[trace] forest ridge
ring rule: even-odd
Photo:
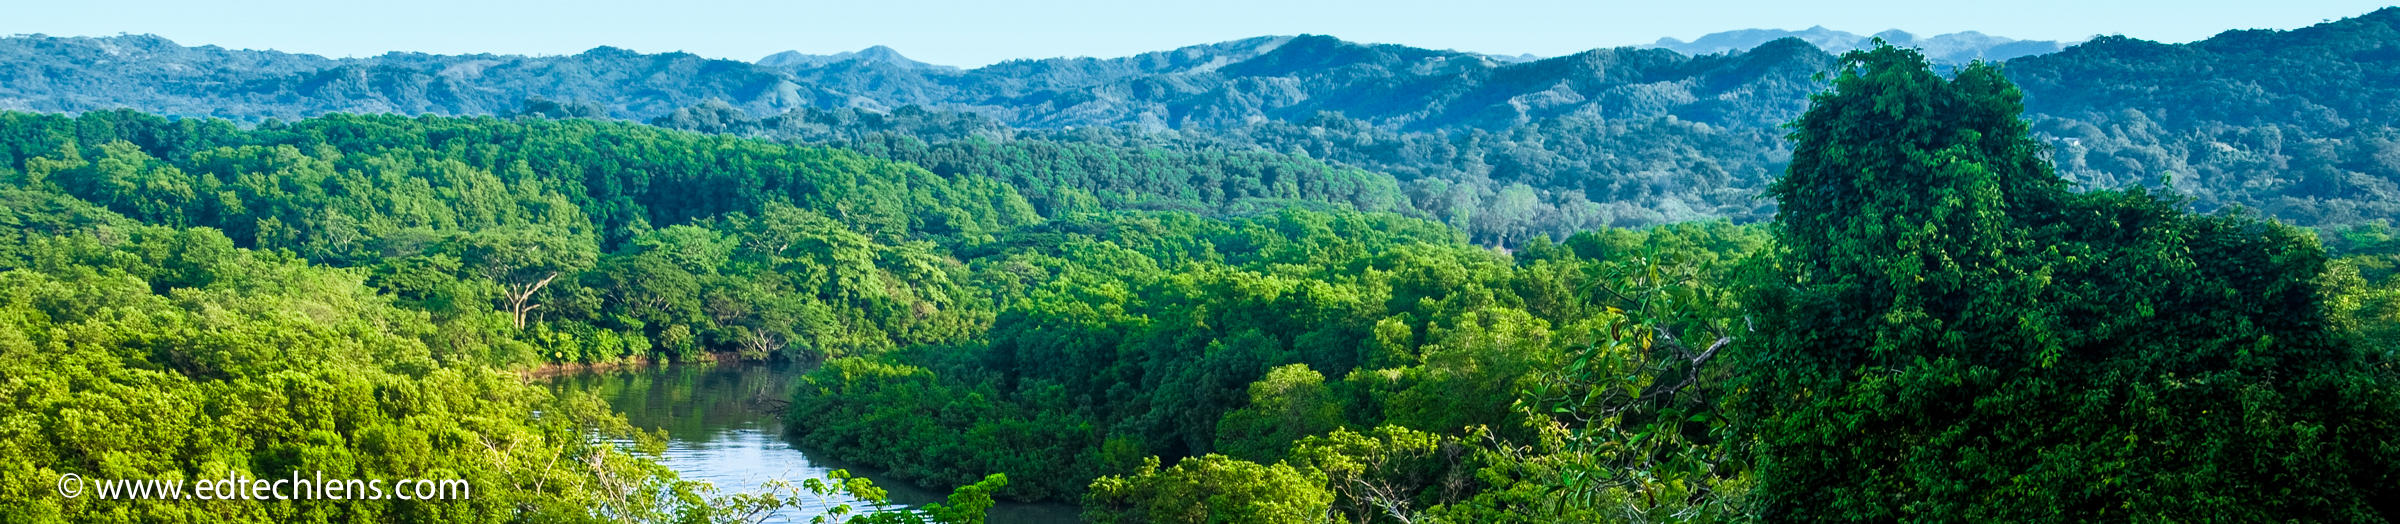
[[[1346,42],[1323,36],[1261,37],[1123,57],[1017,60],[969,70],[932,67],[875,48],[847,57],[776,56],[754,63],[605,48],[569,56],[391,54],[343,61],[288,53],[182,46],[152,36],[101,38],[0,38],[0,109],[58,111],[127,108],[180,116],[287,120],[331,112],[467,115],[524,113],[633,119],[679,128],[821,142],[870,133],[899,134],[937,143],[976,135],[1151,148],[1255,150],[1308,157],[1390,174],[1403,185],[1413,212],[1465,230],[1480,244],[1507,245],[1609,225],[1636,226],[1717,217],[1760,221],[1774,212],[1760,191],[1790,158],[1780,125],[1797,117],[1834,57],[1799,39],[1783,39],[1728,54],[1688,56],[1664,49],[1616,48],[1519,63],[1468,53]],[[2027,117],[2066,179],[2088,188],[2171,185],[2205,211],[2238,205],[2305,226],[2341,226],[2400,218],[2400,134],[2376,123],[2398,120],[2400,8],[2289,31],[2231,31],[2188,45],[2103,36],[2059,52],[2010,58],[2002,70],[2026,92]]]

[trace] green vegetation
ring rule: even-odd
[[[442,352],[488,350],[478,339],[446,341],[434,322],[363,285],[361,273],[308,265],[286,254],[241,250],[218,231],[140,225],[60,196],[0,189],[0,220],[9,224],[0,247],[0,377],[0,447],[7,457],[0,512],[20,521],[146,522],[162,520],[251,521],[492,521],[526,518],[571,522],[607,515],[666,516],[658,498],[671,487],[672,474],[618,450],[589,442],[587,431],[624,437],[633,434],[595,401],[556,397],[490,367],[445,364]],[[283,478],[291,471],[322,472],[331,479],[467,479],[476,489],[471,500],[322,503],[307,501],[110,501],[57,497],[49,484],[65,472],[98,479],[216,479],[236,470],[255,478]]]
[[[800,497],[716,496],[639,456],[657,445],[590,397],[556,398],[512,371],[543,363],[705,358],[710,352],[806,360],[954,338],[989,321],[931,239],[977,239],[1009,220],[1039,221],[1011,189],[981,180],[946,181],[921,170],[841,153],[603,123],[337,117],[242,131],[222,121],[171,121],[138,113],[110,112],[71,117],[5,113],[1,177],[0,332],[1,444],[12,458],[0,512],[39,521],[261,520],[390,521],[727,521],[782,509]],[[463,478],[480,491],[472,499],[432,502],[124,502],[59,498],[48,484],[67,472],[93,479],[279,478],[294,470],[358,479]],[[1000,480],[971,489],[949,509],[860,518],[976,521]]]
[[[1481,522],[1509,512],[1536,519],[1572,475],[1592,503],[1613,509],[1640,495],[1640,511],[1677,512],[1696,486],[1724,483],[1722,421],[1709,414],[1717,378],[1697,376],[1713,348],[1685,346],[1681,336],[1713,345],[1729,326],[1727,293],[1719,287],[1734,260],[1764,244],[1760,228],[1706,223],[1577,235],[1561,245],[1538,241],[1512,258],[1465,245],[1445,227],[1413,220],[1290,212],[1256,219],[1165,222],[1125,214],[1054,242],[1049,252],[973,263],[990,273],[976,280],[1026,297],[1005,303],[983,343],[834,360],[807,378],[791,409],[804,443],[933,484],[952,484],[990,470],[1021,478],[1003,493],[1022,498],[1073,498],[1111,472],[1131,472],[1093,485],[1086,501],[1095,519],[1178,521],[1193,493],[1303,495],[1310,489],[1334,494],[1328,502],[1309,495],[1289,503],[1340,508],[1353,518],[1377,518],[1390,506]],[[1600,456],[1638,434],[1646,457],[1628,464],[1574,462],[1554,455]],[[1209,464],[1134,470],[1152,457],[1207,457]],[[1513,456],[1526,446],[1542,447],[1543,458]],[[1317,475],[1344,475],[1338,486]],[[1300,483],[1266,489],[1257,483]]]
[[[620,504],[580,502],[611,482],[551,483],[560,515],[712,519],[799,497],[715,499],[620,450],[579,437],[620,425],[584,398],[585,420],[531,414],[567,412],[498,370],[550,363],[737,358],[829,359],[793,405],[807,442],[929,485],[970,485],[995,472],[1021,480],[975,492],[1018,498],[1080,499],[1094,479],[1117,474],[1125,488],[1094,496],[1135,508],[1159,508],[1143,494],[1250,488],[1240,482],[1349,479],[1294,507],[1404,508],[1467,515],[1560,511],[1542,502],[1546,487],[1596,472],[1613,482],[1590,493],[1646,508],[1688,505],[1650,491],[1716,484],[1727,471],[1695,466],[1664,482],[1640,465],[1594,472],[1526,462],[1499,438],[1583,454],[1613,430],[1675,433],[1661,454],[1721,457],[1711,431],[1655,430],[1664,422],[1714,428],[1688,411],[1707,395],[1640,395],[1607,421],[1531,414],[1520,391],[1574,392],[1602,374],[1689,371],[1649,361],[1647,348],[1682,348],[1665,332],[1667,315],[1721,315],[1723,271],[1766,239],[1762,229],[1715,222],[1531,241],[1513,256],[1473,246],[1456,229],[1402,215],[1353,211],[1377,202],[1375,176],[1276,155],[1122,157],[1089,148],[1065,157],[1158,166],[1158,178],[1075,178],[1070,166],[1030,172],[959,167],[940,173],[834,150],[580,120],[333,117],[240,130],[225,123],[102,111],[77,117],[7,114],[4,184],[30,204],[10,207],[26,254],[10,271],[85,271],[124,265],[127,254],[56,260],[74,241],[142,255],[145,266],[120,269],[129,288],[205,321],[228,322],[221,310],[345,326],[340,344],[274,336],[229,346],[171,338],[78,336],[73,339],[163,378],[205,384],[295,368],[334,385],[381,377],[314,360],[376,362],[403,388],[456,373],[490,382],[441,399],[514,398],[422,415],[433,425],[480,419],[447,415],[473,407],[489,421],[548,428],[552,453],[613,456],[646,473],[648,492],[609,491]],[[288,447],[372,440],[338,419],[320,435],[287,433],[306,424],[270,423],[277,433],[225,441],[219,462],[260,475],[317,461]],[[247,310],[195,300],[216,285],[246,286],[222,299],[298,301],[312,296],[258,283],[254,270],[221,269],[209,256],[274,260],[296,272],[337,276],[336,295],[378,310],[273,302]],[[498,428],[423,431],[450,470],[509,474],[476,453]],[[22,407],[30,436],[58,434],[60,409]],[[1149,459],[1222,453],[1219,465],[1134,470]],[[11,364],[50,375],[77,368],[26,349]],[[499,502],[462,519],[515,519],[545,506]],[[384,393],[345,409],[419,410]],[[155,469],[197,475],[215,463],[178,463],[160,454]],[[25,456],[93,456],[46,440]],[[52,322],[75,311],[34,299],[25,307]],[[1142,209],[1164,201],[1193,202],[1203,214]],[[1316,198],[1315,212],[1257,198]],[[1188,193],[1193,187],[1266,187],[1265,192]],[[38,466],[87,473],[103,468],[63,460]],[[1079,188],[1116,196],[1072,204]],[[49,504],[29,487],[10,502]],[[202,426],[231,415],[210,411],[189,418]],[[182,448],[129,448],[144,458]]]
[[[517,375],[459,355],[495,354],[486,341],[447,333],[427,315],[366,284],[364,272],[310,265],[287,253],[241,249],[217,230],[143,225],[70,198],[10,187],[0,191],[0,334],[0,449],[10,460],[0,464],[0,512],[14,522],[514,522],[740,522],[802,502],[799,497],[715,496],[712,487],[684,481],[641,455],[660,446],[655,437],[627,425],[594,397],[558,397]],[[366,491],[351,492],[348,500],[104,500],[88,482],[80,497],[61,497],[52,489],[62,473],[97,480],[223,481],[233,474],[249,479],[465,480],[465,498],[430,500],[358,500]],[[852,522],[978,522],[1001,478],[962,489],[944,509],[864,516]],[[872,501],[873,485],[854,479],[835,487],[811,478],[804,484],[818,499],[839,492]]]
[[[1506,258],[1402,227],[1287,214],[1178,228],[1085,226],[1051,256],[1023,262],[1029,299],[1004,302],[983,342],[838,360],[808,378],[792,409],[805,441],[938,483],[960,483],[981,470],[1036,471],[1006,494],[1036,499],[1080,495],[1095,522],[1743,520],[2286,518],[2374,522],[2389,516],[2400,393],[2390,362],[2390,233],[2373,227],[2335,233],[2351,254],[2331,269],[2308,233],[2251,217],[2196,215],[2143,189],[2076,193],[2056,175],[2020,116],[2019,93],[1989,65],[1972,65],[1945,80],[1913,52],[1885,48],[1852,54],[1797,127],[1793,168],[1770,189],[1784,203],[1773,228],[1699,224],[1581,233],[1558,244],[1536,239]]]
[[[658,444],[588,397],[551,395],[518,372],[549,365],[739,359],[812,362],[784,414],[798,441],[824,453],[957,493],[939,507],[830,516],[855,522],[976,522],[998,499],[1076,501],[1095,522],[1420,522],[1974,520],[2387,520],[2400,513],[2400,243],[2374,212],[2299,215],[2312,224],[2361,224],[2311,232],[2238,213],[2196,214],[2187,208],[2268,198],[2275,185],[2184,197],[2061,177],[2081,165],[2022,118],[2029,96],[1991,65],[1968,65],[1945,79],[1914,52],[1886,47],[1831,58],[1788,41],[1741,54],[1688,58],[1661,51],[1600,52],[1506,67],[1437,52],[1305,38],[1213,48],[1245,57],[1195,79],[1328,78],[1311,64],[1377,66],[1439,60],[1491,90],[1610,71],[1714,79],[1661,92],[1613,80],[1537,111],[1511,91],[1455,99],[1486,104],[1343,116],[1330,107],[1261,106],[1149,86],[1190,123],[1242,121],[1213,132],[1134,128],[1029,131],[951,111],[806,110],[752,119],[747,105],[653,102],[646,111],[537,100],[512,119],[335,115],[255,126],[118,111],[0,115],[0,445],[0,514],[40,521],[738,521],[838,497],[882,505],[878,488],[843,473],[734,496],[682,480],[643,457]],[[66,472],[101,478],[275,477],[304,469],[361,478],[469,478],[480,491],[472,500],[343,504],[112,502],[54,497],[47,482]],[[1155,56],[1153,61],[1008,63],[974,73],[912,67],[910,75],[990,75],[1056,66],[1055,82],[1139,78],[1197,66]],[[2382,130],[2317,128],[2304,141],[2341,133],[2339,197],[2382,176],[2354,161]],[[1010,126],[1066,114],[1117,114],[1061,94],[1055,112],[1013,114]],[[1363,81],[1337,86],[1389,102],[1434,96]],[[583,118],[603,113],[663,114],[655,123],[721,135]],[[2191,47],[2195,62],[2258,35],[2236,34]],[[2343,22],[2363,39],[2400,10]],[[1770,115],[1785,105],[1797,118],[1785,147]],[[2350,100],[2327,111],[2370,116],[2387,108]],[[2208,174],[2219,185],[2290,166]],[[1805,104],[1766,95],[1831,86]],[[1774,214],[1770,224],[1694,219]],[[1582,114],[1587,101],[1632,113]],[[2327,47],[2356,58],[2383,48]]]
[[[240,248],[287,251],[317,263],[357,268],[403,303],[429,313],[448,338],[501,340],[487,345],[439,344],[439,356],[494,363],[585,362],[723,352],[815,358],[954,339],[984,321],[930,238],[972,239],[1040,219],[1014,190],[984,178],[944,179],[915,168],[826,149],[793,147],[596,122],[332,117],[242,132],[221,121],[170,121],[133,113],[95,113],[76,118],[15,114],[0,116],[19,138],[2,155],[23,168],[16,182],[72,195],[147,222],[218,229]]]
[[[2291,31],[2233,30],[2196,43],[2171,45],[2118,37],[2100,37],[2062,53],[2012,60],[2006,73],[2026,90],[2028,117],[2038,135],[2051,137],[2059,173],[2097,188],[2156,183],[2161,176],[2173,176],[2170,185],[2204,209],[2239,206],[2258,209],[2289,223],[2313,226],[2339,226],[2394,220],[2400,201],[2400,132],[2388,124],[2400,120],[2400,109],[2388,102],[2400,94],[2400,49],[2390,44],[2400,37],[2400,7],[2388,7],[2361,16]]]
[[[1326,522],[1333,495],[1324,488],[1326,481],[1320,472],[1299,470],[1285,464],[1266,465],[1230,459],[1218,454],[1183,460],[1162,473],[1155,458],[1149,459],[1129,477],[1107,477],[1094,482],[1089,521],[1106,524],[1181,522]]]
[[[2389,227],[2379,224],[2326,232],[2326,243],[2329,253],[2340,257],[2333,260],[2326,277],[2326,306],[2337,328],[2360,336],[2369,358],[2387,368],[2400,363],[2400,241]]]
[[[2400,384],[2329,324],[2320,282],[2326,259],[2305,233],[2251,218],[2195,216],[2144,191],[2069,193],[2018,119],[2020,93],[1988,66],[1970,66],[1948,80],[1932,75],[1916,54],[1887,48],[1847,56],[1831,92],[1817,97],[1796,130],[1793,168],[1771,189],[1781,201],[1775,265],[1747,299],[1762,333],[1743,355],[1743,407],[1760,447],[1758,496],[1766,519],[1832,521],[1952,518],[1975,520],[2201,519],[2379,521],[2394,514],[2400,463],[2392,458]]]

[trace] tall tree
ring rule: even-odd
[[[562,275],[576,273],[592,267],[596,258],[597,247],[592,237],[537,227],[501,227],[468,233],[453,239],[453,249],[475,272],[499,287],[501,306],[509,313],[516,328],[523,329],[531,313],[542,306],[533,299]]]
[[[2295,229],[2245,218],[2194,216],[2141,190],[2074,194],[2053,171],[2021,119],[2021,95],[1994,67],[1977,63],[1944,80],[1916,52],[1888,47],[1846,54],[1829,92],[1819,94],[1795,127],[1792,167],[1774,186],[1781,259],[1748,296],[1759,332],[1742,357],[1748,395],[1743,403],[1760,446],[1758,491],[1767,520],[1783,521],[1938,519],[2021,521],[2135,519],[2382,521],[2400,514],[2392,375],[2366,366],[2358,351],[2327,331],[2317,282],[2325,257]]]

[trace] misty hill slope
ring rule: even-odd
[[[1634,118],[1669,116],[1690,108],[1708,119],[1733,116],[1732,112],[1706,110],[1707,102],[1781,98],[1801,102],[1813,85],[1806,77],[1832,60],[1822,53],[1792,54],[1791,48],[1762,49],[1770,65],[1749,54],[1694,58],[1663,51],[1605,49],[1524,63],[1506,63],[1479,55],[1387,45],[1365,45],[1319,36],[1300,36],[1255,56],[1218,67],[1119,78],[1080,87],[1044,89],[963,102],[958,108],[986,113],[1021,127],[1051,127],[1126,123],[1151,128],[1217,128],[1264,120],[1299,121],[1321,112],[1339,113],[1377,125],[1406,129],[1472,128],[1504,129],[1540,119],[1571,115]]]
[[[604,46],[578,55],[547,57],[394,53],[369,58],[341,59],[268,51],[229,51],[214,46],[184,47],[156,36],[70,37],[33,36],[0,38],[0,109],[63,111],[128,108],[182,116],[211,116],[251,122],[265,118],[293,119],[332,112],[423,114],[495,114],[517,110],[528,98],[587,99],[604,94],[610,114],[622,117],[657,115],[707,99],[735,100],[761,112],[802,106],[816,97],[783,75],[743,62],[707,59],[684,53],[644,54]]]
[[[2321,130],[2358,124],[2389,124],[2400,116],[2400,100],[2390,96],[2400,88],[2400,28],[2400,8],[2387,8],[2354,18],[2290,31],[2251,30],[2227,31],[2209,39],[2179,46],[2122,37],[2103,37],[2053,56],[2030,57],[2012,62],[2011,77],[2039,96],[2031,100],[2035,110],[2055,114],[2098,113],[2127,108],[2157,109],[2182,108],[2168,118],[2180,124],[2214,121],[2248,124],[2287,123]]]
[[[2337,224],[2400,218],[2400,114],[2400,8],[2385,8],[2365,15],[2290,31],[2234,30],[2191,44],[2172,45],[2119,37],[2103,37],[2056,54],[2022,58],[2008,63],[2008,74],[2027,92],[2028,113],[2037,131],[2056,138],[2054,155],[2066,175],[2100,185],[2151,183],[2161,175],[2174,175],[2174,185],[2206,207],[2241,205],[2301,224]]]
[[[130,108],[176,115],[287,119],[329,112],[386,112],[406,114],[495,114],[516,111],[527,98],[595,102],[616,118],[650,119],[711,98],[758,115],[803,108],[888,110],[911,105],[980,112],[1021,128],[1132,124],[1154,128],[1222,127],[1263,119],[1296,120],[1330,110],[1388,126],[1499,128],[1560,114],[1660,116],[1700,101],[1765,96],[1799,101],[1806,74],[1831,62],[1829,55],[1795,56],[1787,48],[1768,51],[1796,67],[1761,66],[1747,53],[1697,59],[1663,51],[1607,49],[1523,63],[1476,54],[1346,42],[1324,36],[1262,37],[1110,59],[1074,58],[1011,61],[970,70],[927,65],[881,47],[835,55],[780,53],[754,63],[707,59],[683,53],[644,54],[606,47],[568,56],[391,54],[339,61],[311,55],[180,46],[154,36],[71,38],[34,36],[0,39],[0,108],[48,111]],[[1721,116],[1726,112],[1703,108],[1700,115]]]
[[[824,55],[807,54],[796,51],[785,51],[770,55],[757,61],[758,65],[773,68],[800,69],[819,67],[847,61],[856,61],[866,63],[887,64],[906,69],[932,69],[955,70],[955,67],[930,64],[910,59],[888,46],[876,45],[861,50]]]

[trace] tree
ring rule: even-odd
[[[1130,523],[1193,524],[1213,523],[1248,524],[1328,522],[1333,495],[1324,488],[1326,478],[1322,472],[1297,468],[1282,463],[1263,465],[1213,454],[1183,460],[1162,471],[1154,456],[1130,475],[1105,477],[1095,480],[1085,502],[1085,519],[1102,524]]]
[[[1466,468],[1458,467],[1467,448],[1452,438],[1385,424],[1364,434],[1338,428],[1329,434],[1301,439],[1292,444],[1292,464],[1327,473],[1329,489],[1335,494],[1335,507],[1353,522],[1406,522],[1420,510],[1457,501],[1468,485]]]
[[[1418,365],[1406,368],[1405,376],[1415,381],[1404,389],[1390,393],[1384,409],[1392,423],[1424,431],[1453,432],[1474,425],[1500,425],[1509,418],[1516,394],[1535,382],[1536,373],[1562,363],[1562,351],[1553,346],[1549,323],[1520,310],[1496,308],[1467,312],[1449,324],[1431,327]]]
[[[1279,459],[1291,443],[1305,437],[1320,435],[1343,426],[1342,407],[1324,384],[1324,376],[1303,364],[1292,364],[1273,368],[1265,377],[1249,385],[1249,405],[1226,414],[1217,427],[1217,451],[1240,458],[1266,461]]]
[[[756,493],[719,494],[712,485],[703,484],[691,490],[700,503],[683,506],[676,522],[739,524],[752,524],[774,520],[787,510],[817,510],[823,513],[812,518],[810,522],[823,524],[983,524],[994,501],[992,494],[1007,484],[1006,475],[992,474],[975,483],[957,488],[941,503],[929,504],[920,508],[896,507],[890,504],[887,490],[877,486],[869,479],[839,469],[828,472],[823,478],[809,477],[796,484],[782,479],[767,480]],[[842,503],[844,498],[862,502],[863,507]]]
[[[523,329],[531,312],[542,306],[533,299],[562,275],[589,269],[596,260],[596,246],[590,237],[542,227],[501,227],[468,233],[451,239],[449,248],[478,275],[499,288],[501,307],[509,313],[516,328]]]
[[[2327,331],[2317,284],[2324,255],[2291,228],[2240,217],[2199,217],[2141,190],[2069,193],[2020,119],[2021,95],[1992,65],[1976,64],[1942,79],[1914,52],[1887,46],[1846,54],[1829,92],[1819,94],[1795,127],[1792,167],[1769,190],[1778,199],[1777,260],[1744,298],[1759,334],[1739,350],[1747,429],[1758,438],[1760,517],[1776,521],[2202,519],[2382,521],[2400,514],[2392,456],[2396,433],[2392,376],[2367,368],[2358,351]]]

